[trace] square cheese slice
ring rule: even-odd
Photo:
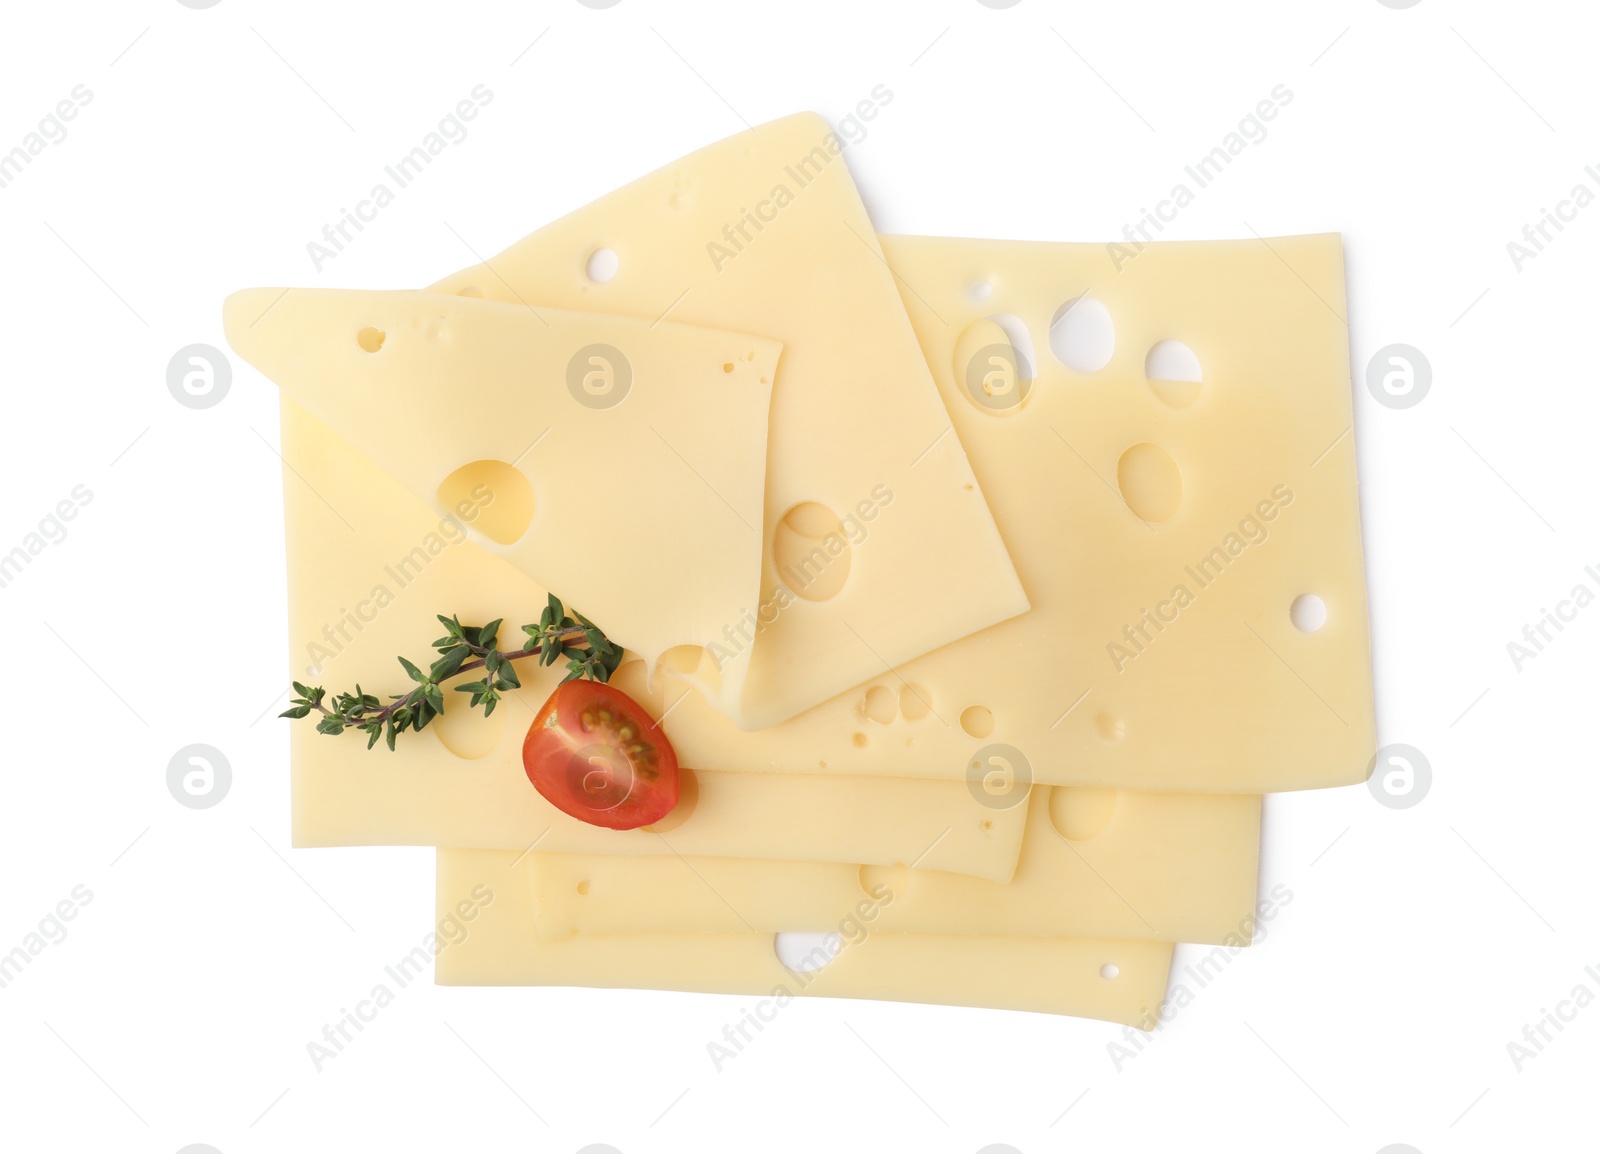
[[[224,311],[232,348],[418,498],[443,515],[479,503],[482,511],[467,524],[492,548],[595,621],[619,644],[655,653],[718,626],[756,595],[760,580],[760,526],[769,404],[780,346],[755,337],[624,317],[598,316],[417,292],[257,289],[233,294]]]
[[[715,708],[745,730],[771,725],[925,653],[1027,610],[1027,600],[924,360],[834,133],[813,113],[763,125],[702,149],[542,228],[492,259],[440,281],[433,289],[531,305],[613,312],[762,334],[785,346],[772,395],[758,598],[669,656],[669,667],[705,692]],[[600,249],[616,256],[615,274],[601,282],[588,274]],[[684,590],[666,577],[656,604],[669,613]],[[708,551],[699,568],[713,571],[733,559]]]
[[[640,934],[539,941],[532,926],[528,858],[497,851],[439,850],[436,904],[441,930],[435,964],[436,982],[447,985],[514,985],[649,989],[746,995],[764,1000],[755,1012],[763,1016],[798,996],[862,998],[1067,1014],[1150,1028],[1165,996],[1172,953],[1171,943],[1106,939],[913,934],[877,930],[870,922],[846,928],[829,943],[799,950],[792,969],[779,959],[777,935],[757,932]]]
[[[309,719],[289,724],[294,842],[300,846],[401,844],[637,855],[683,854],[910,864],[1004,881],[1014,872],[1025,815],[986,808],[961,782],[805,774],[787,775],[685,770],[685,794],[674,812],[651,830],[611,831],[570,818],[547,803],[530,785],[520,760],[523,736],[561,672],[521,662],[522,685],[489,718],[455,700],[427,730],[402,735],[393,753],[350,732],[336,737],[318,734]],[[457,614],[469,625],[505,617],[508,630],[536,617],[547,596],[528,576],[466,538],[465,526],[492,513],[500,495],[489,489],[443,518],[301,407],[286,399],[281,406],[289,601],[290,676],[342,690],[360,683],[371,693],[399,692],[406,684],[396,656],[420,657],[438,631],[435,613]],[[642,661],[632,660],[617,671],[617,685],[659,715],[662,700],[644,684]]]
[[[1149,244],[1118,271],[1101,245],[887,237],[882,241],[958,438],[966,447],[1033,606],[1032,611],[885,672],[858,689],[771,730],[743,735],[691,697],[672,709],[665,724],[676,748],[696,766],[986,779],[997,772],[1044,783],[1177,792],[1268,792],[1363,781],[1375,749],[1371,663],[1352,424],[1342,251],[1336,234],[1234,242]],[[1325,609],[1319,629],[1300,628],[1296,609]]]
[[[1251,937],[1257,888],[1261,799],[1255,796],[1154,794],[1067,787],[1034,787],[1030,817],[1016,874],[1009,884],[925,870],[817,863],[663,857],[626,859],[589,855],[545,854],[525,865],[533,881],[535,931],[547,941],[582,935],[684,932],[794,931],[831,932],[852,915],[863,898],[880,907],[875,928],[899,933],[1112,938],[1233,944]]]

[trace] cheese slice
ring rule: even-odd
[[[1347,784],[1365,779],[1375,746],[1372,682],[1352,427],[1341,242],[1335,234],[1260,241],[1147,245],[1118,272],[1103,246],[891,237],[883,243],[952,421],[995,511],[1033,611],[883,674],[790,722],[755,734],[740,733],[690,696],[672,707],[665,724],[680,754],[699,767],[983,778],[998,758],[1020,777],[1042,783],[1177,792],[1266,792]],[[1313,633],[1300,630],[1290,616],[1305,595],[1321,598],[1327,621]]]
[[[411,292],[257,289],[234,294],[225,306],[226,333],[235,350],[417,496],[445,515],[476,501],[485,506],[470,524],[482,541],[597,622],[618,642],[649,654],[709,638],[757,593],[768,409],[780,346],[746,335]]]
[[[627,855],[677,854],[910,864],[1005,881],[1015,869],[1025,823],[1022,807],[998,812],[985,806],[960,782],[685,770],[686,793],[676,809],[654,830],[614,831],[589,825],[559,812],[531,787],[520,760],[523,735],[562,671],[521,662],[522,685],[487,718],[458,699],[427,729],[402,735],[393,753],[352,734],[318,735],[310,721],[289,722],[295,845],[435,845]],[[406,682],[396,656],[420,660],[439,631],[435,613],[457,614],[468,625],[504,617],[509,631],[539,615],[546,592],[520,571],[466,538],[465,527],[494,510],[494,502],[469,497],[465,512],[442,517],[299,406],[285,399],[282,413],[291,677],[341,690],[361,685],[379,695],[403,690]],[[614,683],[659,715],[663,700],[645,684],[643,661],[630,660],[617,672]]]
[[[544,854],[526,866],[533,880],[535,932],[548,941],[578,935],[762,931],[833,932],[864,902],[881,906],[875,929],[900,933],[1113,938],[1236,944],[1251,938],[1256,898],[1261,804],[1259,796],[1154,794],[1065,787],[1035,787],[1020,861],[1010,884],[932,871],[819,863],[664,857],[628,859],[591,855]]]
[[[1027,610],[1027,601],[958,438],[947,435],[950,424],[842,154],[843,145],[819,116],[804,114],[777,120],[695,152],[541,229],[491,260],[444,279],[434,289],[518,303],[611,312],[760,333],[784,343],[771,405],[759,598],[742,605],[701,648],[675,651],[668,664],[744,730],[771,725],[927,652]],[[671,614],[687,589],[665,574],[649,609]],[[616,272],[602,283],[586,275],[600,249],[616,254]],[[729,563],[722,553],[706,553],[694,576]],[[730,447],[743,433],[718,429]],[[630,640],[648,659],[657,653]]]
[[[861,998],[1071,1014],[1151,1029],[1165,995],[1172,952],[1170,943],[1102,939],[908,934],[877,930],[870,922],[844,928],[836,941],[801,950],[793,970],[778,959],[776,935],[768,933],[673,933],[574,938],[541,943],[528,916],[532,898],[527,857],[497,851],[439,850],[436,899],[440,931],[435,964],[436,982],[447,985],[518,985],[656,989],[745,995],[761,999],[749,1012],[766,1023],[794,996]]]

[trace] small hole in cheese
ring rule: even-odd
[[[993,732],[995,725],[994,715],[988,708],[981,706],[971,706],[964,710],[960,718],[961,727],[970,736],[981,738],[987,737]]]
[[[369,353],[377,353],[382,347],[386,337],[384,330],[369,326],[359,330],[357,334],[358,345],[365,351]]]
[[[585,269],[588,279],[595,283],[607,283],[616,276],[619,266],[618,254],[610,248],[601,247],[594,250],[587,259]]]
[[[725,374],[731,374],[734,370],[734,366],[732,362],[725,362],[722,367]]]
[[[590,883],[586,880],[582,880],[577,883],[575,888],[578,895],[585,896],[589,894],[590,890]]]
[[[1302,632],[1315,632],[1321,629],[1327,620],[1327,607],[1322,598],[1315,594],[1303,594],[1295,599],[1291,606],[1290,613],[1292,623]]]
[[[821,970],[829,964],[843,948],[844,944],[841,934],[828,932],[780,932],[775,935],[774,950],[780,962],[793,973],[811,973]]]
[[[1100,969],[1100,976],[1104,979],[1108,980],[1117,978],[1120,972],[1117,966],[1110,963],[1105,963]]]

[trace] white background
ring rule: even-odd
[[[0,953],[18,944],[77,885],[94,898],[0,996],[0,1147],[169,1151],[203,1141],[222,1151],[695,1149],[1229,1149],[1369,1152],[1402,1141],[1426,1153],[1578,1146],[1600,1063],[1600,1005],[1587,1008],[1518,1072],[1506,1045],[1581,982],[1600,995],[1594,825],[1599,796],[1594,730],[1600,607],[1589,608],[1519,673],[1505,647],[1600,563],[1594,475],[1597,205],[1517,271],[1505,247],[1599,163],[1591,13],[1584,5],[1286,3],[982,6],[975,0],[895,5],[702,3],[288,3],[7,5],[0,42],[0,152],[13,146],[80,83],[94,98],[0,196],[5,395],[3,553],[81,484],[93,500],[0,596],[9,738],[0,815]],[[1265,937],[1119,1068],[1107,1051],[1119,1028],[1042,1016],[886,1004],[799,1002],[719,1074],[704,1049],[747,1000],[672,994],[410,988],[319,1074],[305,1048],[432,925],[430,850],[290,850],[285,725],[270,718],[283,681],[283,562],[275,389],[238,362],[230,394],[205,411],[180,407],[165,386],[168,359],[193,341],[221,347],[220,299],[248,284],[419,286],[676,156],[758,122],[808,107],[836,120],[881,83],[894,97],[847,158],[881,231],[1049,239],[1112,240],[1279,83],[1294,99],[1256,143],[1169,228],[1168,239],[1340,230],[1347,246],[1351,342],[1382,743],[1410,743],[1432,762],[1432,791],[1413,809],[1386,809],[1363,787],[1269,799],[1261,884],[1294,891]],[[320,273],[304,247],[479,83],[495,98],[457,143]],[[1405,411],[1380,406],[1364,386],[1367,359],[1394,341],[1419,348],[1433,367],[1431,393]],[[224,751],[235,780],[215,809],[181,808],[164,783],[169,757],[195,741]]]

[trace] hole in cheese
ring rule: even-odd
[[[670,648],[661,655],[657,668],[714,698],[720,691],[722,680],[722,672],[716,659],[707,648],[693,643],[684,643]]]
[[[1100,968],[1100,976],[1104,979],[1110,980],[1118,977],[1120,972],[1119,968],[1115,964],[1107,963]]]
[[[781,518],[773,542],[773,561],[784,584],[800,598],[811,601],[822,601],[833,597],[841,591],[849,574],[851,563],[851,542],[840,519],[827,507],[816,502],[803,502],[792,507]]]
[[[356,338],[359,346],[368,353],[377,353],[382,347],[386,338],[386,334],[383,330],[369,326],[359,330]]]
[[[909,886],[910,870],[904,865],[898,864],[893,866],[863,865],[858,872],[858,883],[863,893],[881,903],[887,904],[906,895]]]
[[[585,271],[588,279],[595,283],[606,283],[615,277],[619,267],[619,258],[615,251],[606,247],[600,247],[592,251],[586,260]]]
[[[464,760],[476,760],[486,757],[499,747],[506,732],[511,705],[504,703],[486,718],[480,711],[464,708],[466,697],[455,695],[454,686],[477,680],[482,676],[481,671],[469,671],[441,684],[449,708],[431,722],[426,732],[434,733],[442,745],[453,755]]]
[[[590,892],[590,883],[586,880],[580,880],[575,887],[576,893],[580,896],[587,896]]]
[[[706,655],[705,648],[691,643],[687,643],[670,648],[661,655],[661,662],[669,671],[682,675],[692,675],[698,670]]]
[[[1058,309],[1051,322],[1049,342],[1053,354],[1068,368],[1085,373],[1099,371],[1110,362],[1115,346],[1115,329],[1110,313],[1102,303],[1085,295],[1066,302]]]
[[[1108,822],[1115,808],[1117,795],[1115,790],[1090,787],[1056,787],[1051,789],[1048,801],[1049,816],[1053,828],[1062,837],[1070,841],[1082,841],[1094,837]]]
[[[960,719],[961,728],[971,736],[981,738],[989,736],[994,731],[995,721],[992,711],[982,706],[970,706],[962,712]]]
[[[832,932],[780,932],[775,935],[774,950],[780,962],[793,973],[809,973],[819,971],[829,964],[843,948],[843,940],[840,934]]]
[[[1326,604],[1321,597],[1315,594],[1303,594],[1295,599],[1291,606],[1290,613],[1292,623],[1302,632],[1315,632],[1321,629],[1327,620],[1327,609]]]
[[[902,687],[899,697],[900,714],[909,721],[917,721],[927,716],[932,710],[931,697],[927,690],[920,685],[908,684]]]
[[[897,716],[898,709],[893,691],[882,685],[869,687],[857,711],[864,716],[880,724],[888,725]]]
[[[1036,363],[1030,334],[1020,318],[1010,314],[1000,314],[975,321],[962,331],[955,344],[952,367],[958,384],[972,403],[990,415],[1008,415],[1019,411],[1031,394],[1036,378]]]
[[[1180,341],[1168,339],[1158,342],[1147,353],[1145,361],[1145,374],[1152,390],[1162,401],[1173,407],[1185,407],[1193,403],[1198,397],[1203,376],[1199,359],[1189,346]]]
[[[534,510],[534,492],[528,479],[517,468],[498,460],[487,459],[472,462],[459,468],[446,477],[437,490],[437,500],[442,508],[470,528],[499,544],[511,545],[521,538],[531,523]]]
[[[1119,488],[1124,499],[1135,514],[1147,522],[1166,521],[1177,511],[1182,495],[1182,479],[1176,464],[1168,453],[1156,445],[1145,443],[1131,447],[1123,454],[1118,464],[1117,473]]]

